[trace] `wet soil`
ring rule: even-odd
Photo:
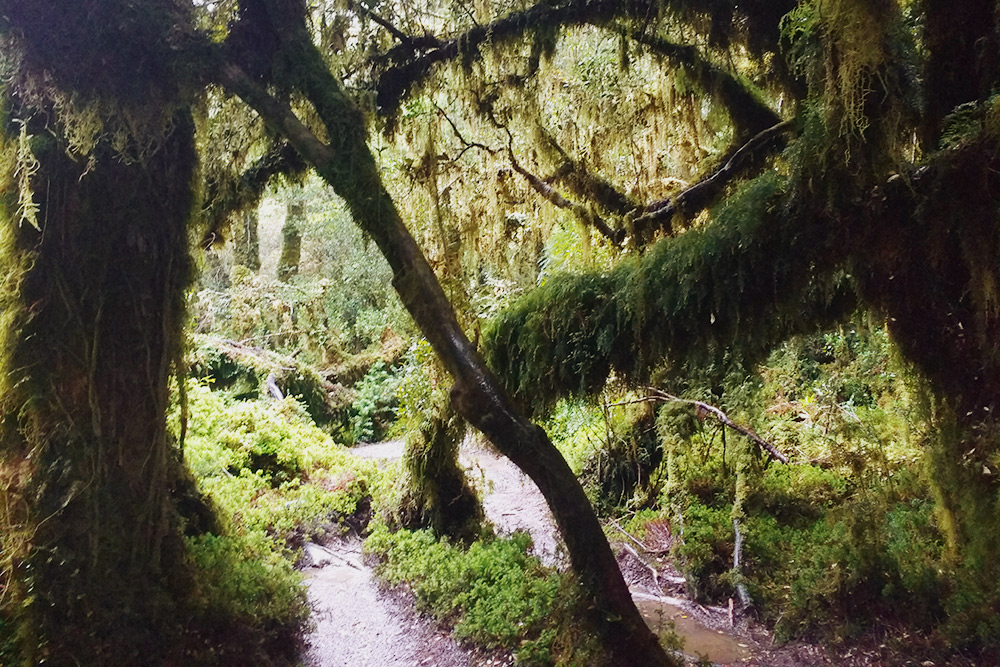
[[[315,627],[306,639],[308,648],[302,659],[306,667],[353,667],[510,665],[510,655],[482,653],[461,645],[414,609],[413,597],[405,588],[392,591],[382,590],[362,556],[357,538],[307,546],[303,569],[306,574]],[[654,632],[669,632],[671,627],[684,641],[683,655],[689,665],[701,658],[712,664],[793,667],[808,665],[865,665],[874,663],[828,656],[822,649],[802,643],[775,648],[766,630],[732,614],[728,608],[700,606],[685,597],[683,579],[665,559],[633,547],[626,536],[615,546],[621,568],[640,610]],[[485,447],[466,442],[459,457],[469,477],[482,493],[485,512],[499,535],[521,530],[531,533],[534,553],[547,565],[563,568],[569,562],[552,518],[538,488],[510,462]],[[353,448],[354,455],[386,461],[399,460],[404,448],[400,441]]]

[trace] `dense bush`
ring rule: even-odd
[[[283,655],[282,660],[292,660],[309,611],[300,575],[292,567],[303,539],[318,539],[368,511],[368,486],[379,483],[376,464],[355,459],[312,423],[303,406],[292,397],[279,401],[236,401],[193,381],[187,387],[188,427],[184,441],[186,462],[218,511],[220,525],[212,531],[194,531],[186,537],[196,572],[197,592],[194,601],[202,632],[215,635],[205,641],[237,653],[226,660],[261,660],[250,648],[257,646],[269,656]],[[175,409],[170,419],[176,432],[180,431],[180,409]]]
[[[530,537],[522,532],[511,537],[476,541],[466,548],[436,540],[430,531],[391,531],[379,525],[366,540],[364,549],[382,559],[376,571],[389,585],[407,583],[415,594],[418,606],[440,621],[452,626],[457,636],[471,639],[482,646],[515,649],[519,662],[526,664],[588,664],[597,655],[594,634],[581,625],[581,598],[570,576],[542,566],[537,558],[528,555]]]

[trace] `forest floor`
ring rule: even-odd
[[[500,666],[514,664],[511,656],[499,652],[486,653],[459,643],[431,619],[416,612],[412,594],[403,587],[387,590],[380,586],[362,555],[359,538],[334,539],[323,545],[307,545],[302,565],[306,576],[315,627],[306,640],[307,646],[301,661],[308,667]],[[776,646],[767,630],[748,619],[732,618],[729,608],[701,606],[686,597],[682,578],[664,557],[640,553],[622,532],[622,542],[613,545],[636,603],[654,631],[664,630],[671,621],[684,642],[684,655],[690,665],[702,656],[712,664],[787,667],[830,665],[861,666],[877,664],[877,658],[865,650],[836,655],[818,646],[799,642]],[[532,534],[534,552],[547,566],[566,567],[567,559],[553,520],[538,489],[513,464],[484,447],[463,444],[460,460],[482,493],[485,512],[500,534],[523,530]],[[404,450],[401,441],[356,447],[355,455],[380,460],[398,459]]]

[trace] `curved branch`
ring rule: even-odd
[[[727,109],[735,128],[736,140],[744,139],[780,122],[778,114],[759,99],[751,89],[730,72],[706,60],[696,47],[671,42],[659,36],[640,33],[634,35],[635,40],[656,54],[668,60],[673,67],[681,69],[693,78],[706,93],[714,97]]]
[[[267,153],[257,160],[238,177],[213,184],[206,195],[205,200],[207,204],[203,211],[203,218],[206,224],[206,238],[215,236],[233,213],[255,205],[260,199],[268,185],[277,177],[282,176],[294,177],[302,174],[309,168],[297,151],[285,140],[271,147]]]
[[[535,28],[591,24],[601,24],[623,17],[644,18],[654,16],[659,12],[659,3],[652,0],[570,0],[558,5],[542,2],[520,12],[513,13],[487,24],[476,26],[458,36],[446,41],[438,40],[428,48],[423,44],[403,43],[376,59],[375,66],[382,71],[376,84],[376,104],[383,115],[392,116],[407,93],[428,77],[434,65],[459,58],[473,56],[485,42],[498,43],[520,38]]]
[[[779,123],[759,133],[738,149],[721,168],[673,197],[650,205],[644,213],[633,220],[632,224],[637,234],[643,235],[670,222],[677,212],[689,217],[711,205],[724,188],[735,178],[756,166],[768,155],[784,146],[783,134],[793,128],[794,122],[789,120]]]
[[[783,135],[793,127],[793,121],[789,120],[777,124],[758,134],[734,152],[730,158],[716,171],[671,198],[655,202],[643,208],[635,206],[625,212],[618,225],[614,228],[587,207],[564,197],[548,182],[522,168],[511,155],[512,168],[525,178],[533,189],[558,207],[571,210],[581,221],[592,226],[615,245],[621,245],[630,231],[640,238],[647,238],[654,230],[667,228],[677,213],[690,217],[713,204],[723,189],[736,178],[744,175],[762,162],[764,158],[784,146]],[[562,168],[584,170],[579,164],[567,156]],[[589,179],[598,184],[606,182],[596,176],[585,172],[576,179]],[[584,187],[573,189],[585,195],[590,194]],[[560,147],[554,146],[562,155]]]

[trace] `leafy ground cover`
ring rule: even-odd
[[[236,400],[199,382],[190,382],[187,391],[188,415],[184,446],[185,459],[219,518],[213,530],[189,533],[187,539],[200,586],[198,607],[206,626],[224,637],[222,624],[241,626],[240,642],[250,641],[264,655],[294,659],[299,637],[310,616],[300,573],[293,568],[302,544],[365,522],[372,489],[382,482],[376,465],[355,458],[312,422],[302,405],[293,396],[282,400]],[[173,415],[174,428],[180,431],[180,410]],[[233,649],[250,654],[246,646]]]
[[[599,402],[576,400],[557,403],[547,423],[554,440],[584,479],[598,507],[606,516],[622,518],[629,533],[666,547],[686,578],[688,591],[703,602],[739,601],[739,585],[749,594],[752,613],[774,627],[778,639],[811,638],[844,645],[876,636],[896,655],[945,656],[950,629],[944,620],[948,569],[945,542],[924,468],[921,444],[926,423],[921,406],[912,397],[907,371],[896,359],[884,331],[858,322],[833,332],[791,339],[755,371],[709,369],[677,391],[682,397],[712,403],[791,457],[790,465],[777,463],[743,437],[687,403],[655,404],[655,443],[644,445],[653,404],[641,401],[645,393],[608,388]],[[735,569],[736,519],[741,538],[740,569]],[[917,634],[928,638],[917,647],[912,640]]]

